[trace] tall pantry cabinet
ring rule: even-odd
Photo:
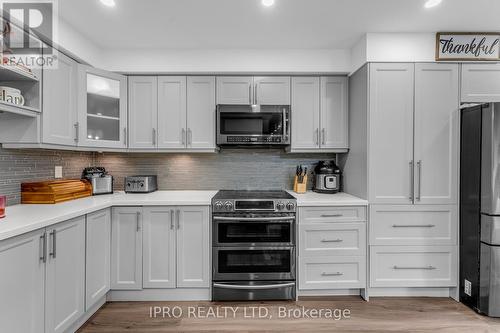
[[[379,287],[387,288],[430,287],[452,288],[457,286],[458,206],[459,106],[459,65],[444,63],[370,63],[351,77],[350,88],[351,94],[350,133],[351,151],[344,162],[346,191],[367,198],[370,203],[370,228],[369,233],[370,255],[370,286],[374,291]],[[368,168],[353,167],[364,159]],[[366,131],[366,135],[352,136],[361,130]],[[377,294],[390,294],[387,289]]]

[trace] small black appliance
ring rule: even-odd
[[[320,193],[327,193],[331,194],[341,192],[342,172],[340,169],[335,163],[334,161],[320,161],[314,168],[314,179],[313,191]]]

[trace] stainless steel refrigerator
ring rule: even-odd
[[[461,143],[460,188],[460,301],[487,316],[500,317],[500,103],[489,103],[466,106],[461,111]]]

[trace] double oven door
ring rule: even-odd
[[[242,215],[236,214],[232,216],[214,216],[213,253],[214,281],[253,280],[295,280],[295,214],[275,214],[271,216],[265,216],[256,214]]]

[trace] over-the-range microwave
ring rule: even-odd
[[[222,146],[229,145],[262,145],[269,146],[290,145],[290,105],[261,105],[217,105],[217,144]]]

